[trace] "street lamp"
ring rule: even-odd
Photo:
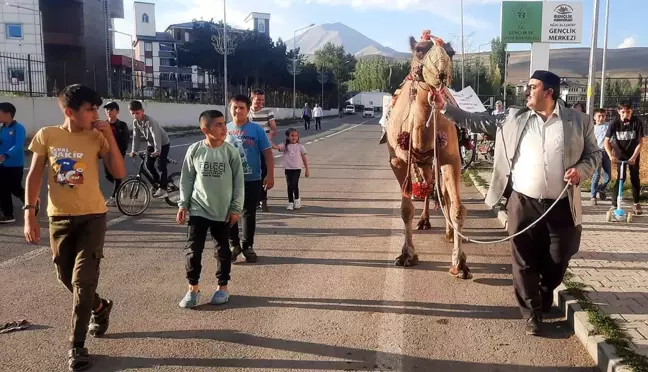
[[[314,22],[312,24],[294,31],[293,44],[293,70],[292,68],[293,76],[293,119],[297,118],[296,117],[296,64],[297,60],[296,45],[296,38],[297,32],[307,29],[314,26]]]
[[[600,96],[600,108],[605,108],[605,85],[606,63],[606,59],[608,43],[608,36],[609,14],[610,0],[606,0],[605,26],[603,53],[602,60],[602,66]]]
[[[109,27],[109,31],[112,32],[130,37],[131,41],[131,48],[132,52],[131,59],[131,83],[132,91],[131,93],[134,97],[135,93],[135,66],[134,62],[135,58],[135,49],[134,45],[133,36],[130,34],[126,33],[110,28]]]
[[[595,73],[595,55],[597,48],[598,25],[599,11],[599,0],[594,0],[594,7],[592,27],[592,34],[590,54],[589,63],[589,71],[587,89],[587,94],[586,113],[591,116],[593,116],[594,93]]]
[[[31,8],[13,4],[8,3],[10,2],[5,2],[5,5],[19,9],[22,9],[30,11],[36,13],[38,13],[39,17],[40,27],[40,44],[42,56],[44,62],[44,52],[43,33],[42,12],[39,10]]]
[[[481,47],[487,45],[491,45],[491,43],[483,43],[485,44],[480,44],[478,47],[478,58],[479,62],[477,64],[477,88],[476,86],[477,91],[476,92],[477,96],[479,96],[480,76],[480,67],[481,57],[480,55],[481,51]]]

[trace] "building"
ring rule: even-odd
[[[135,30],[135,51],[136,59],[144,62],[145,73],[143,79],[138,79],[138,87],[143,90],[145,96],[151,96],[155,88],[172,93],[178,93],[184,90],[203,89],[209,86],[211,80],[208,73],[196,66],[184,67],[178,66],[177,51],[182,44],[192,41],[192,34],[195,22],[188,22],[169,25],[164,32],[157,32],[155,9],[155,4],[147,2],[135,1],[134,6]],[[264,13],[252,13],[246,18],[254,21],[254,28],[256,32],[269,34],[269,26],[270,14]],[[233,29],[231,33],[238,33],[245,32],[245,30]],[[206,24],[206,21],[197,21],[198,24]]]
[[[346,103],[361,107],[372,107],[376,109],[376,111],[381,111],[385,97],[391,97],[391,94],[383,92],[374,91],[372,92],[361,92],[355,95],[351,98],[346,101]]]
[[[112,39],[109,29],[114,18],[124,18],[123,0],[39,0],[40,9],[42,14],[44,49],[46,67],[48,92],[54,92],[69,84],[80,83],[91,87],[104,96],[108,95],[111,90],[111,61]]]
[[[46,79],[44,62],[44,55],[39,0],[13,0],[10,2],[0,1],[0,91],[15,92],[22,92],[32,94],[46,94]]]
[[[587,98],[587,85],[576,81],[571,81],[564,79],[561,81],[560,90],[561,90],[560,94],[561,98],[565,101],[567,105],[572,106],[577,103],[582,103],[586,102]]]

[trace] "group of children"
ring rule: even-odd
[[[73,295],[73,315],[68,362],[69,371],[87,370],[94,363],[85,346],[87,332],[94,337],[101,337],[108,329],[113,302],[96,293],[107,225],[107,208],[114,200],[114,191],[106,203],[99,186],[99,158],[103,161],[106,177],[114,182],[116,191],[126,174],[124,162],[128,144],[128,126],[117,118],[119,107],[114,101],[104,105],[108,121],[99,120],[98,112],[103,99],[93,90],[78,83],[64,88],[58,96],[58,103],[65,117],[61,125],[41,128],[34,136],[29,146],[33,155],[26,181],[26,191],[22,187],[22,174],[24,163],[25,128],[15,121],[16,109],[9,103],[0,103],[0,165],[2,221],[14,220],[11,193],[22,200],[24,215],[24,235],[27,242],[37,244],[40,240],[40,225],[37,217],[39,206],[39,194],[47,168],[49,232],[51,250],[58,279]],[[189,146],[182,166],[179,203],[176,222],[188,225],[186,272],[189,289],[179,306],[186,308],[198,306],[200,296],[199,283],[206,237],[209,230],[218,249],[217,273],[218,287],[211,299],[211,304],[225,304],[229,299],[228,283],[232,264],[242,252],[248,262],[255,262],[257,257],[253,250],[256,215],[261,190],[267,191],[274,186],[274,163],[272,147],[283,152],[290,204],[289,209],[300,208],[298,183],[302,166],[308,178],[309,170],[305,151],[294,128],[286,132],[286,142],[277,147],[271,144],[267,134],[276,130],[276,123],[266,124],[269,133],[260,125],[250,120],[251,99],[246,96],[235,96],[230,103],[232,122],[226,124],[223,113],[216,110],[204,111],[199,118],[200,129],[206,138]],[[155,196],[163,195],[166,172],[166,159],[170,146],[168,136],[155,120],[145,114],[141,102],[134,101],[128,106],[134,121],[132,157],[138,149],[140,136],[146,139],[150,156],[158,161],[160,187]],[[238,228],[240,220],[243,232],[240,239]],[[254,112],[259,116],[261,108],[257,106]]]
[[[644,134],[644,129],[641,120],[633,115],[633,109],[631,104],[627,102],[622,102],[617,107],[618,116],[609,123],[606,119],[606,110],[597,108],[594,112],[595,128],[594,128],[599,147],[604,150],[602,156],[601,167],[596,170],[592,178],[591,193],[591,205],[597,205],[598,199],[605,200],[607,196],[605,191],[611,179],[612,160],[617,164],[617,180],[613,188],[614,194],[610,196],[612,208],[616,209],[621,175],[625,179],[629,169],[633,200],[633,213],[641,216],[642,210],[639,198],[641,186],[640,179],[640,156]]]

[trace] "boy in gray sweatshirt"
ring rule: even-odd
[[[186,262],[187,278],[189,282],[189,290],[179,305],[184,308],[194,308],[200,300],[199,282],[202,255],[208,230],[210,231],[218,252],[217,271],[218,288],[211,300],[211,304],[224,304],[230,299],[227,285],[230,278],[232,252],[229,248],[229,229],[237,222],[243,207],[244,195],[244,178],[242,162],[238,151],[233,145],[226,143],[227,129],[223,114],[216,110],[209,110],[202,113],[199,118],[201,131],[205,134],[205,139],[190,146],[186,153],[181,173],[179,210],[177,214],[177,223],[182,224],[188,219],[188,234]]]
[[[139,150],[140,138],[144,138],[147,142],[147,150],[149,154],[146,161],[146,167],[159,185],[158,190],[154,193],[153,197],[158,198],[164,198],[168,196],[166,189],[168,184],[167,175],[168,154],[170,149],[170,141],[168,135],[156,120],[145,114],[143,106],[140,101],[135,100],[129,103],[129,109],[133,118],[133,128],[132,149],[129,155],[133,158]],[[156,159],[158,168],[155,170],[155,165]]]

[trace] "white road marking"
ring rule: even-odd
[[[391,312],[385,312],[380,315],[379,330],[379,352],[376,358],[376,365],[378,365],[378,370],[384,370],[403,371],[403,352],[405,325],[405,314],[399,314]],[[400,308],[404,307],[404,303],[405,271],[402,267],[390,266],[386,270],[382,300],[387,303],[391,304],[396,303],[396,307]],[[403,223],[400,217],[397,215],[392,218],[391,234],[388,247],[390,248],[388,260],[394,260],[400,252],[403,239],[401,231],[403,230]],[[392,204],[392,209],[400,208],[400,202]],[[399,253],[393,253],[397,248]]]
[[[8,268],[22,262],[25,262],[42,255],[50,251],[50,246],[44,246],[36,249],[2,262],[0,262],[0,269]],[[122,215],[107,222],[107,228],[128,220],[132,218],[131,216]],[[49,236],[41,236],[41,243],[45,239],[49,239]]]

